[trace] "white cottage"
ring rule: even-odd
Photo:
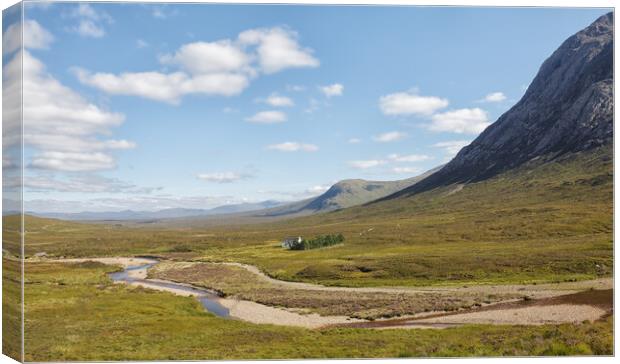
[[[298,237],[285,237],[281,244],[282,247],[290,250],[293,245],[301,243],[303,239],[302,238],[301,236],[296,236]]]

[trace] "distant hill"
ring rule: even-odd
[[[362,205],[383,197],[410,186],[430,175],[442,167],[439,166],[420,175],[406,179],[393,181],[369,181],[361,179],[353,179],[340,181],[332,186],[325,192],[318,196],[295,202],[287,203],[274,207],[245,211],[192,216],[181,218],[168,219],[157,221],[163,225],[170,226],[201,226],[257,224],[272,222],[313,215],[347,208]]]
[[[585,151],[611,143],[613,139],[613,13],[601,17],[589,26],[566,40],[542,65],[538,73],[520,101],[483,132],[469,145],[465,147],[441,170],[416,184],[392,195],[387,198],[411,195],[446,185],[469,183],[484,180],[538,158],[543,158],[550,161],[566,154]]]
[[[423,179],[431,175],[442,167],[441,166],[430,170],[420,175],[406,179],[393,181],[371,181],[360,179],[353,179],[343,180],[333,185],[324,193],[316,197],[266,210],[260,211],[252,215],[259,216],[305,215],[337,210],[360,205],[379,199],[411,186]]]
[[[174,208],[166,209],[155,211],[137,211],[129,210],[119,211],[97,212],[61,213],[41,213],[27,212],[35,216],[67,220],[82,221],[103,221],[152,220],[171,219],[229,214],[260,210],[268,208],[272,208],[283,204],[283,202],[269,200],[264,202],[235,204],[219,206],[211,209],[196,209]]]
[[[331,211],[364,204],[389,195],[412,185],[433,173],[442,167],[437,167],[418,176],[406,179],[393,181],[369,181],[361,179],[344,180],[335,184],[324,193],[316,197],[294,202],[285,202],[269,200],[257,203],[249,203],[225,205],[209,209],[193,209],[175,208],[156,211],[136,211],[132,210],[99,212],[57,213],[42,213],[28,212],[28,214],[40,217],[79,221],[147,221],[151,222],[160,221],[186,220],[199,221],[229,221],[260,222],[266,218],[283,218],[297,216],[302,216]]]

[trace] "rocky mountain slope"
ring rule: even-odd
[[[613,13],[607,13],[586,28],[567,39],[543,64],[535,78],[520,101],[490,126],[471,143],[460,151],[455,158],[439,171],[416,184],[392,195],[387,198],[414,194],[450,184],[474,182],[486,179],[521,165],[533,159],[545,158],[550,160],[569,153],[584,151],[613,142]]]

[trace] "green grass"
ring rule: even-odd
[[[2,263],[2,353],[16,360],[20,360],[21,356],[21,323],[22,319],[21,294],[21,263],[18,259],[8,256],[4,256]]]
[[[601,149],[568,157],[562,160],[540,165],[535,162],[486,181],[468,185],[457,192],[450,186],[414,196],[312,216],[262,224],[215,226],[194,222],[192,226],[178,227],[147,224],[140,228],[117,225],[82,224],[48,219],[28,218],[26,224],[28,234],[26,254],[43,251],[60,256],[81,256],[157,254],[214,261],[234,261],[256,265],[271,276],[287,280],[313,282],[331,285],[359,286],[512,283],[530,283],[588,279],[611,275],[613,263],[613,168],[610,147]],[[339,233],[344,235],[346,243],[325,249],[302,251],[291,251],[280,248],[280,240],[286,236],[311,236]]]
[[[476,325],[440,330],[394,330],[340,329],[313,330],[265,325],[256,325],[234,320],[220,319],[204,311],[195,299],[164,293],[112,284],[104,274],[113,268],[95,263],[72,264],[44,263],[26,263],[26,361],[157,360],[321,358],[441,356],[556,355],[597,354],[610,356],[613,352],[612,317],[600,322],[574,325],[516,326],[492,326]]]

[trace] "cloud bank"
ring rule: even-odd
[[[271,74],[292,68],[318,67],[320,63],[313,55],[313,50],[299,45],[297,33],[289,29],[276,27],[245,30],[239,34],[236,39],[225,39],[209,42],[203,41],[184,44],[175,52],[160,56],[159,60],[162,65],[178,68],[173,72],[152,71],[115,73],[94,72],[75,66],[74,71],[80,82],[113,95],[131,95],[175,105],[179,104],[184,95],[199,94],[214,96],[231,96],[238,95],[247,88],[252,80],[262,74]]]

